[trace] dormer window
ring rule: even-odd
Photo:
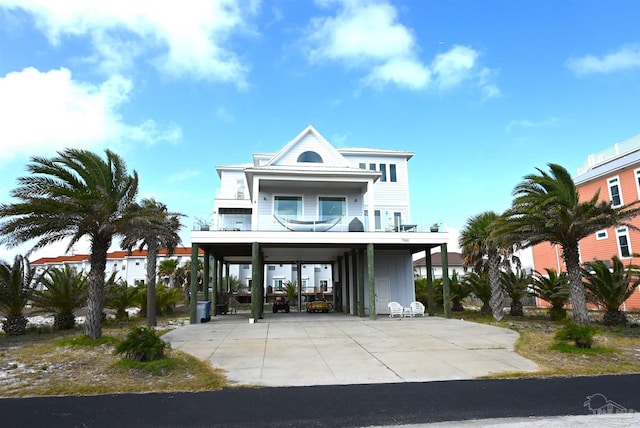
[[[313,151],[305,151],[298,156],[297,162],[316,163],[323,163],[322,157],[317,153]]]

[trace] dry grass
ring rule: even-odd
[[[492,378],[592,376],[596,375],[640,373],[640,324],[632,323],[625,327],[607,327],[596,324],[598,331],[594,337],[593,347],[589,349],[579,349],[572,345],[563,345],[554,349],[556,331],[563,327],[562,323],[548,320],[546,313],[539,311],[531,311],[522,318],[506,316],[501,322],[495,322],[492,318],[464,312],[464,315],[454,314],[454,316],[470,321],[483,322],[517,331],[521,335],[515,346],[516,352],[538,364],[540,370],[535,373],[512,373],[493,375]]]
[[[227,386],[223,371],[213,369],[208,363],[176,350],[170,350],[165,359],[150,363],[139,363],[123,362],[121,357],[113,355],[115,345],[136,323],[123,326],[107,327],[103,330],[104,338],[97,341],[85,340],[81,331],[63,334],[32,334],[22,338],[0,338],[0,396],[92,395],[97,394],[160,392],[195,391],[215,390]]]

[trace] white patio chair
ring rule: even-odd
[[[393,318],[394,316],[403,317],[403,307],[397,302],[390,302],[388,305],[389,313],[389,317]]]
[[[410,307],[412,312],[412,316],[419,316],[417,315],[424,317],[425,307],[422,303],[418,301],[415,301],[410,304]]]

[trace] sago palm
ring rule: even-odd
[[[127,320],[129,316],[127,310],[128,308],[139,307],[139,301],[140,289],[137,287],[129,287],[125,280],[115,280],[115,276],[113,276],[107,281],[106,296],[104,307],[116,310],[116,320],[122,321]]]
[[[87,278],[83,272],[78,272],[73,268],[66,264],[63,268],[55,268],[49,269],[39,282],[45,289],[34,291],[32,298],[32,304],[36,309],[36,313],[54,313],[54,326],[61,330],[74,328],[75,324],[75,318],[74,311],[84,306],[86,302],[87,292]]]
[[[451,277],[449,281],[450,287],[451,311],[464,311],[463,300],[466,298],[472,293],[472,290],[467,283],[463,279],[459,277],[458,273],[454,270]]]
[[[90,242],[90,264],[87,311],[85,333],[89,338],[96,339],[102,337],[102,312],[104,297],[105,271],[108,251],[114,237],[123,235],[140,215],[138,206],[135,202],[138,191],[138,176],[135,171],[130,176],[122,158],[110,150],[106,150],[106,160],[87,150],[66,149],[50,159],[35,156],[26,167],[28,174],[18,179],[18,185],[10,194],[19,202],[0,205],[0,242],[12,247],[35,239],[34,250],[69,238],[68,250],[82,238],[87,237]]]
[[[522,300],[529,295],[529,286],[531,283],[531,275],[527,274],[524,270],[519,269],[518,272],[510,271],[502,272],[500,277],[504,292],[508,295],[511,300],[510,309],[510,316],[524,316]]]
[[[13,264],[4,261],[0,261],[0,311],[4,314],[5,318],[2,322],[4,332],[9,336],[25,335],[28,321],[23,312],[33,293],[33,284],[39,280],[35,276],[35,269],[30,266],[28,259],[19,255],[14,258]]]
[[[489,277],[487,272],[475,273],[477,272],[470,272],[465,275],[463,280],[471,290],[472,294],[483,303],[480,312],[484,314],[491,314],[492,312],[490,304],[491,296],[492,292]]]
[[[121,244],[122,248],[132,251],[136,247],[139,251],[147,247],[146,265],[146,278],[145,283],[147,287],[147,326],[156,326],[156,289],[157,267],[157,257],[160,250],[166,248],[170,257],[181,240],[178,233],[181,227],[180,218],[184,215],[177,213],[169,212],[165,205],[152,199],[144,199],[139,208],[148,215],[137,222],[128,230]]]
[[[567,273],[562,271],[559,275],[556,270],[549,268],[545,268],[546,274],[535,272],[533,276],[532,289],[535,296],[551,304],[550,313],[550,318],[555,321],[566,319],[566,310],[564,307],[569,297],[569,285]]]
[[[616,255],[611,260],[612,267],[610,269],[607,263],[601,260],[585,263],[585,267],[582,271],[585,279],[585,286],[589,300],[604,306],[606,311],[603,320],[603,324],[608,325],[614,325],[625,324],[627,321],[626,314],[619,309],[627,299],[633,294],[638,286],[640,279],[640,267],[632,264],[625,266]]]
[[[627,222],[640,213],[640,208],[633,207],[637,202],[622,207],[614,208],[609,201],[599,201],[600,196],[598,191],[589,199],[581,201],[574,182],[567,170],[558,164],[549,164],[550,173],[537,169],[539,173],[528,175],[515,187],[512,205],[497,223],[494,235],[508,240],[521,242],[523,246],[530,246],[545,242],[560,245],[570,283],[570,296],[574,323],[585,325],[590,322],[587,308],[580,264],[579,241],[592,233],[613,226],[625,226],[634,230],[638,229]]]

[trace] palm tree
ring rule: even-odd
[[[146,263],[147,309],[147,327],[156,326],[156,289],[157,267],[157,257],[160,249],[166,248],[169,256],[173,254],[181,239],[178,233],[181,227],[180,220],[181,214],[167,211],[167,206],[152,199],[144,199],[141,204],[141,209],[150,214],[143,221],[136,223],[135,227],[131,228],[122,240],[121,247],[130,251],[136,246],[140,252],[146,245],[147,249]]]
[[[625,266],[616,255],[611,259],[612,265],[611,270],[607,263],[601,260],[585,263],[585,267],[582,272],[586,280],[585,286],[589,300],[604,306],[606,310],[603,320],[603,325],[615,325],[626,324],[627,320],[625,313],[620,311],[620,307],[635,291],[639,284],[640,278],[640,267],[632,264]]]
[[[168,259],[160,261],[158,268],[158,276],[162,278],[169,277],[168,286],[171,288],[177,287],[176,282],[178,272],[179,262],[177,259]]]
[[[490,304],[494,319],[500,321],[503,317],[503,295],[500,283],[500,264],[502,263],[501,248],[497,240],[492,237],[493,225],[499,216],[495,212],[487,211],[472,217],[468,220],[460,235],[459,242],[462,253],[462,260],[465,268],[472,267],[478,274],[487,269],[492,290]]]
[[[590,322],[582,279],[578,244],[581,239],[597,231],[613,226],[625,226],[634,230],[638,229],[627,221],[640,214],[640,208],[632,208],[638,201],[622,207],[614,208],[609,201],[599,201],[599,190],[589,200],[581,201],[574,182],[565,168],[556,164],[549,164],[550,173],[537,169],[539,175],[533,174],[525,176],[522,182],[515,187],[512,207],[508,209],[496,225],[494,236],[520,243],[525,247],[547,242],[560,245],[570,283],[570,299],[572,307],[573,319],[576,324],[585,325]]]
[[[4,332],[9,336],[25,335],[28,321],[23,312],[33,292],[33,284],[38,281],[35,277],[35,269],[31,268],[29,262],[24,256],[16,256],[12,265],[4,261],[0,261],[0,309],[6,318],[2,322]]]
[[[63,268],[51,268],[44,277],[40,280],[40,284],[44,286],[43,290],[35,290],[32,297],[32,305],[37,308],[36,313],[54,313],[54,326],[61,330],[74,328],[75,324],[75,318],[74,311],[84,306],[86,302],[87,290],[87,278],[83,272],[78,272],[73,268],[66,264]]]
[[[524,316],[522,301],[529,293],[528,289],[531,282],[531,276],[519,268],[517,273],[510,270],[511,271],[502,272],[500,277],[504,292],[511,298],[510,312],[510,316]]]
[[[83,237],[88,237],[90,244],[90,265],[87,310],[85,333],[91,340],[102,337],[102,313],[104,298],[105,272],[108,251],[115,236],[122,236],[141,215],[135,201],[138,191],[138,174],[129,175],[124,160],[111,150],[106,150],[106,161],[96,154],[86,150],[66,149],[51,159],[35,156],[27,166],[28,175],[18,179],[18,187],[10,193],[20,202],[0,205],[0,243],[15,246],[34,239],[38,240],[32,249],[38,249],[70,237],[67,251]]]
[[[564,307],[569,297],[569,288],[568,277],[565,271],[558,274],[556,270],[549,268],[545,268],[546,275],[536,272],[534,273],[532,285],[533,293],[536,297],[546,301],[551,304],[550,313],[550,318],[555,321],[566,319],[566,310]]]
[[[464,281],[471,290],[472,294],[477,298],[481,300],[483,304],[480,310],[481,313],[486,314],[491,314],[492,312],[490,302],[492,292],[489,277],[487,272],[475,273],[477,272],[470,272],[464,276]]]

